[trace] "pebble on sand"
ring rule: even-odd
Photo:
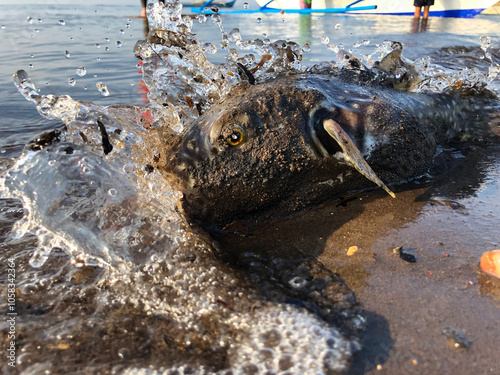
[[[353,246],[349,247],[349,248],[347,252],[347,256],[351,256],[355,254],[358,250],[358,247],[356,246]]]

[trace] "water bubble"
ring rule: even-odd
[[[117,195],[117,190],[113,188],[112,188],[108,190],[108,194],[113,197]]]
[[[196,18],[198,19],[199,23],[203,23],[206,22],[207,18],[205,14],[199,14]]]
[[[307,285],[307,281],[303,278],[299,276],[297,276],[288,281],[290,282],[289,283],[292,287],[297,288],[301,288]]]
[[[245,10],[247,10],[249,6],[248,2],[244,2],[246,3],[243,3],[243,6]]]
[[[60,20],[59,19],[58,24],[64,26],[66,24],[64,20]]]
[[[339,30],[341,27],[341,25],[340,24],[336,24],[335,26],[335,30]]]
[[[213,44],[208,42],[203,45],[203,50],[206,54],[210,54],[212,55],[216,53],[217,51],[217,47]]]
[[[69,86],[75,86],[76,84],[76,80],[73,78],[69,78],[68,81]]]
[[[27,21],[30,25],[31,23],[32,25],[33,21],[32,17],[28,16],[27,19]]]
[[[116,47],[119,48],[122,46],[122,42],[118,41],[116,41]]]
[[[119,32],[122,36],[123,35],[125,31],[122,29],[121,28]]]
[[[64,53],[65,58],[69,59],[71,57],[70,52],[66,50]]]
[[[95,46],[96,48],[100,48],[101,47],[99,43],[96,43]]]
[[[110,94],[106,86],[103,82],[99,82],[95,84],[97,85],[96,86],[99,91],[100,91],[101,95],[106,96],[106,97],[110,95]]]
[[[263,20],[259,17],[260,18],[257,18],[256,22],[260,24],[262,21]]]
[[[76,74],[81,77],[85,76],[87,73],[87,71],[85,67],[80,67],[76,69]]]
[[[326,45],[330,42],[328,41],[330,41],[328,36],[324,35],[321,38],[321,44]]]
[[[302,50],[303,53],[308,53],[312,50],[311,49],[310,45],[306,43],[306,44],[303,45]]]

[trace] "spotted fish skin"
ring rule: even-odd
[[[358,172],[349,161],[339,144],[326,134],[323,123],[329,119],[340,126],[353,142],[346,148],[356,148],[380,179],[388,185],[422,175],[431,165],[439,145],[447,142],[465,126],[465,113],[458,99],[448,94],[432,95],[409,93],[372,83],[351,83],[330,75],[318,74],[289,76],[254,85],[242,83],[223,101],[215,105],[201,116],[176,141],[160,169],[184,195],[182,207],[188,218],[209,231],[220,231],[235,222],[251,223],[287,215],[351,191],[373,187],[373,183]]]

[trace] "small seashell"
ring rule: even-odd
[[[500,278],[500,250],[496,249],[489,252],[485,252],[481,257],[480,266],[483,271],[488,274],[496,277]]]

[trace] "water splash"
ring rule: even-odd
[[[47,345],[61,345],[61,338],[77,337],[79,346],[92,347],[97,341],[88,332],[107,332],[123,363],[112,370],[125,373],[166,373],[170,371],[198,373],[225,373],[227,366],[235,373],[253,373],[273,371],[338,373],[345,370],[353,352],[358,349],[357,340],[328,320],[329,314],[359,328],[364,325],[345,293],[338,311],[321,316],[287,303],[286,296],[272,302],[263,288],[257,288],[248,280],[269,278],[269,274],[250,265],[241,273],[224,265],[217,257],[217,250],[208,238],[189,227],[177,209],[180,194],[168,184],[157,170],[169,132],[179,132],[214,103],[225,98],[233,86],[252,77],[261,81],[283,74],[309,71],[301,64],[302,54],[310,51],[310,45],[301,46],[291,41],[245,40],[237,29],[225,33],[220,15],[211,16],[221,33],[221,45],[227,52],[226,63],[214,65],[205,57],[216,47],[198,41],[192,33],[193,21],[182,16],[180,3],[167,1],[165,5],[154,3],[147,8],[150,31],[147,40],[138,43],[133,51],[142,61],[143,77],[149,91],[150,107],[114,106],[104,107],[77,101],[68,96],[40,95],[25,71],[18,71],[14,77],[15,84],[26,99],[32,101],[43,116],[63,121],[65,129],[46,134],[30,146],[0,181],[1,195],[21,198],[28,213],[16,226],[14,233],[19,238],[31,233],[38,239],[29,256],[29,263],[42,272],[55,258],[54,254],[59,248],[71,257],[69,268],[60,272],[73,283],[69,288],[62,281],[59,289],[67,301],[85,297],[93,311],[85,311],[86,321],[92,329],[75,323],[83,311],[68,309],[65,303],[45,315],[55,321],[52,326],[39,328]],[[289,287],[295,291],[313,284],[305,275],[292,272],[295,267],[285,267],[284,288]],[[49,287],[23,283],[27,301],[30,289],[43,296],[56,290],[61,275],[55,271]],[[342,45],[333,46],[327,41],[337,60],[336,68],[347,67],[349,61]],[[378,46],[366,59],[375,62],[394,50],[388,42]],[[415,68],[428,77],[436,72],[429,57],[414,62]],[[123,326],[139,330],[146,325],[139,340],[137,332],[123,332]],[[89,371],[99,372],[100,367],[91,368],[92,358],[84,357],[80,363],[89,363]],[[48,362],[56,364],[59,353],[48,352]],[[463,76],[481,79],[480,72],[467,71]],[[313,290],[310,295],[330,295],[327,290]],[[28,349],[26,353],[39,359],[36,348]],[[97,87],[101,93],[110,93],[103,83]],[[105,137],[114,148],[106,151]],[[265,279],[271,290],[276,280]],[[320,280],[333,283],[331,274]],[[284,295],[281,288],[269,294]],[[103,271],[88,271],[97,266]],[[149,350],[134,344],[139,341]]]

